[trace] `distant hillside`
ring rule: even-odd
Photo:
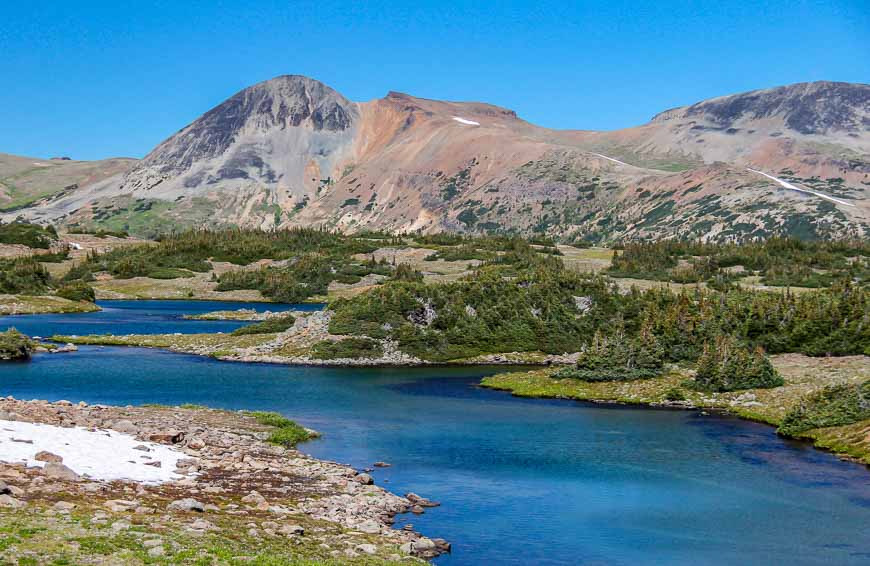
[[[643,126],[610,132],[548,130],[524,121],[510,110],[482,103],[433,101],[392,92],[382,99],[356,104],[320,82],[302,76],[282,76],[242,90],[160,144],[141,161],[100,168],[103,174],[64,191],[47,191],[48,197],[5,216],[123,230],[144,236],[180,226],[246,225],[262,228],[313,225],[355,230],[495,232],[507,231],[603,242],[625,239],[688,237],[716,240],[784,234],[808,238],[870,234],[870,85],[824,82],[799,84],[717,98],[662,112]]]

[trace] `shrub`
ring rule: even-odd
[[[292,447],[301,442],[308,440],[317,436],[317,434],[312,432],[293,421],[275,412],[255,411],[245,413],[255,418],[258,423],[267,426],[275,427],[276,429],[271,432],[267,440],[270,443],[286,447]]]
[[[804,398],[799,404],[787,413],[778,429],[781,434],[794,436],[811,429],[845,425],[870,418],[870,379],[861,384],[840,384],[829,386]]]
[[[678,401],[685,401],[687,398],[685,392],[681,388],[677,387],[672,387],[665,392],[665,400],[674,402]]]
[[[262,334],[283,332],[293,326],[296,318],[289,314],[285,316],[270,318],[261,322],[241,327],[233,331],[231,335],[238,336],[243,335]]]
[[[628,338],[621,329],[609,337],[596,332],[591,343],[581,352],[576,367],[560,370],[555,376],[562,378],[572,378],[587,381],[623,381],[655,377],[659,375],[663,368],[663,351],[658,341],[648,328],[644,328],[637,337]]]
[[[40,294],[47,291],[51,282],[51,278],[47,270],[32,256],[4,260],[0,260],[0,293],[19,294]]]
[[[380,358],[383,354],[383,349],[379,342],[368,338],[357,338],[348,338],[335,342],[326,340],[315,343],[312,348],[313,357],[317,359],[371,358]]]
[[[397,267],[391,279],[397,281],[423,282],[423,274],[406,263],[400,263]]]
[[[195,275],[190,271],[185,269],[164,267],[158,267],[158,268],[148,271],[146,277],[157,279],[164,279],[164,280],[180,278],[191,278]]]
[[[33,248],[48,249],[53,241],[57,240],[57,234],[53,227],[44,227],[37,225],[24,222],[16,222],[7,224],[0,224],[0,243],[5,244],[19,244]]]
[[[56,292],[57,296],[74,301],[96,302],[94,289],[82,281],[75,281],[63,285]]]
[[[783,381],[760,346],[750,349],[731,336],[721,334],[712,342],[705,343],[703,351],[698,361],[694,385],[699,390],[717,392],[759,388],[771,388],[783,385]]]
[[[31,339],[14,328],[10,328],[4,332],[0,332],[0,360],[7,361],[28,359],[34,347],[34,343]]]

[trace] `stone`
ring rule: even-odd
[[[368,534],[376,534],[381,531],[381,527],[375,520],[368,519],[359,524],[355,528],[355,530]]]
[[[198,519],[190,525],[191,529],[198,531],[217,530],[216,526],[210,522],[203,519]]]
[[[410,511],[415,514],[424,514],[425,510],[422,506],[418,505],[415,505],[411,507]]]
[[[76,507],[76,505],[70,502],[64,501],[58,501],[53,505],[53,509],[59,512],[64,513],[68,513]]]
[[[117,521],[112,524],[110,528],[113,532],[117,533],[131,529],[131,524],[125,521]]]
[[[163,543],[162,539],[148,539],[150,540],[146,540],[142,543],[145,548],[152,548],[163,545]]]
[[[256,491],[252,491],[246,496],[241,499],[243,503],[255,505],[259,505],[266,502],[266,498]]]
[[[148,549],[147,554],[151,557],[160,557],[165,555],[165,549],[161,544],[160,546],[154,546]]]
[[[174,501],[168,505],[167,509],[171,511],[200,512],[204,512],[204,505],[200,502],[192,498],[185,498]]]
[[[391,467],[391,464],[385,462],[379,461],[373,464],[374,467],[379,468],[386,468]]]
[[[365,473],[361,473],[353,478],[354,481],[363,485],[372,485],[374,482],[373,478],[369,474]]]
[[[377,546],[370,544],[358,544],[354,549],[358,551],[367,554],[372,555],[377,553]]]
[[[149,434],[148,438],[150,441],[165,444],[176,444],[184,440],[184,433],[175,429],[168,429],[168,430],[156,432]]]
[[[34,457],[35,461],[49,462],[62,463],[64,459],[60,456],[47,451],[39,451]]]
[[[405,497],[414,504],[423,507],[436,507],[440,505],[440,503],[426,499],[412,492],[408,492]]]
[[[425,537],[422,537],[413,542],[414,553],[427,553],[436,550],[436,545],[432,540]]]
[[[128,420],[120,420],[111,424],[111,428],[119,432],[133,435],[138,434],[139,430],[137,426]]]
[[[190,439],[187,443],[187,447],[194,450],[199,450],[203,449],[206,445],[204,441],[200,438],[195,437]]]
[[[48,462],[42,470],[47,478],[65,481],[77,481],[81,478],[77,473],[63,464],[56,462]]]
[[[297,535],[304,535],[305,529],[299,525],[292,524],[288,525],[281,526],[278,530],[279,533],[286,536]]]
[[[16,508],[25,507],[26,503],[13,497],[7,494],[2,494],[0,497],[0,507]]]

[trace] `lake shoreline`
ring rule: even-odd
[[[390,528],[398,515],[434,504],[411,493],[402,498],[377,486],[368,474],[334,462],[317,459],[273,440],[286,421],[264,414],[193,407],[135,406],[120,407],[69,402],[23,401],[8,397],[0,399],[0,420],[11,423],[37,423],[49,436],[15,438],[5,449],[35,444],[33,451],[56,434],[50,430],[97,431],[96,439],[112,435],[129,438],[141,455],[128,463],[143,473],[174,473],[174,479],[145,483],[133,479],[91,478],[97,468],[112,470],[113,462],[69,463],[55,453],[39,452],[35,461],[1,462],[0,470],[0,525],[25,521],[62,548],[63,553],[87,552],[85,545],[69,548],[61,542],[71,536],[125,539],[105,542],[116,546],[120,559],[172,556],[192,551],[204,552],[203,543],[227,545],[235,555],[270,556],[276,559],[379,559],[385,563],[414,558],[428,559],[450,550],[447,541],[429,539],[412,530]],[[161,462],[151,460],[161,450],[179,453],[174,472],[159,470]],[[232,540],[219,536],[220,531],[234,532]],[[74,446],[66,456],[81,454]]]
[[[556,380],[550,378],[550,372],[545,369],[497,374],[483,378],[479,384],[482,388],[509,393],[514,397],[536,399],[556,399],[608,406],[633,406],[666,410],[706,411],[729,415],[744,420],[775,427],[779,426],[783,413],[781,407],[772,407],[772,399],[782,400],[772,396],[771,390],[747,390],[724,393],[706,393],[686,392],[689,398],[678,400],[666,399],[667,395],[688,378],[689,374],[673,367],[670,372],[661,377],[631,382],[601,382],[590,384],[568,379]],[[842,460],[857,463],[870,470],[870,455],[864,442],[850,441],[852,430],[865,424],[860,421],[854,425],[809,430],[796,436],[779,435],[782,439],[807,443],[817,449],[831,454]],[[791,377],[787,364],[780,362],[780,371],[785,371],[787,379]],[[868,360],[859,358],[855,364],[866,364]],[[797,356],[787,355],[775,360],[775,364],[783,358]],[[827,359],[817,359],[821,366]]]

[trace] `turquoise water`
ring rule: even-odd
[[[330,369],[222,362],[205,358],[137,348],[83,347],[77,354],[37,355],[31,363],[0,365],[0,394],[23,398],[64,399],[115,404],[198,403],[216,407],[277,410],[324,433],[323,438],[301,446],[306,453],[364,468],[381,459],[394,466],[372,472],[378,483],[398,493],[412,491],[443,503],[421,516],[401,516],[396,524],[412,523],[427,535],[448,538],[454,545],[453,555],[437,559],[444,565],[485,564],[870,564],[870,471],[802,444],[783,441],[769,427],[725,417],[692,412],[603,406],[556,400],[526,400],[476,387],[479,377],[496,369],[431,368],[415,369]],[[103,332],[201,332],[203,323],[181,320],[179,315],[238,305],[141,301],[112,305],[105,313],[0,318],[0,329],[12,324],[32,334]]]

